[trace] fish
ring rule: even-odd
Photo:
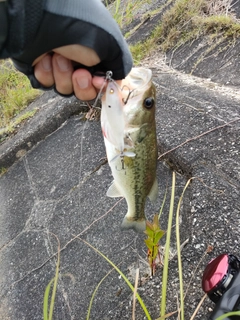
[[[155,114],[156,106],[156,92],[155,87],[152,81],[152,70],[144,68],[133,68],[128,76],[123,80],[120,88],[116,85],[114,81],[110,81],[107,86],[106,92],[102,99],[101,123],[108,162],[114,179],[107,192],[107,197],[124,197],[128,206],[128,210],[122,222],[121,229],[125,230],[132,229],[137,232],[143,232],[146,228],[145,207],[147,196],[152,202],[156,200],[158,193],[158,185],[156,177],[157,163],[157,144]],[[114,83],[114,92],[111,90]],[[112,91],[112,95],[108,96]]]

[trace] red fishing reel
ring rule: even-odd
[[[239,259],[235,256],[231,254],[222,254],[209,262],[204,271],[202,279],[202,288],[204,292],[208,294],[209,297],[213,302],[217,303],[218,301],[227,290],[231,283],[233,279],[235,274],[240,270],[240,263]]]

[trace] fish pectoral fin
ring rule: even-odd
[[[158,185],[156,177],[154,181],[154,182],[149,194],[148,193],[148,198],[149,198],[151,202],[155,202],[157,200],[158,192]]]
[[[116,184],[113,180],[113,183],[112,183],[107,191],[107,194],[105,194],[109,197],[114,197],[112,198],[119,197],[123,197],[122,193],[121,193],[116,185]]]

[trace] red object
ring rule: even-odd
[[[223,281],[224,280],[225,280],[228,273],[229,263],[227,254],[221,254],[216,258],[210,261],[208,265],[206,266],[202,279],[202,288],[205,293],[208,293],[214,289],[215,289],[221,285],[222,285]]]

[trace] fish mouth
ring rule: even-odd
[[[123,80],[122,81],[122,94],[123,100],[126,104],[128,100],[139,95],[141,95],[142,96],[145,91],[151,86],[152,80],[152,70],[141,67],[138,67],[140,68],[132,68],[132,69],[129,75]]]

